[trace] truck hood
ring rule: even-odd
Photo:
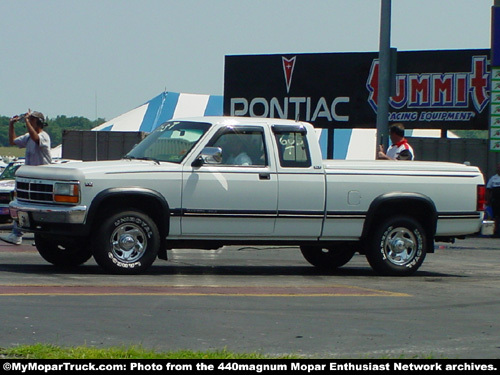
[[[163,162],[158,163],[150,160],[133,160],[123,159],[125,160],[107,161],[75,162],[70,162],[63,164],[54,164],[38,166],[23,166],[18,169],[16,173],[16,177],[20,177],[40,179],[63,180],[84,180],[90,177],[94,178],[100,175],[119,174],[129,174],[155,172],[161,172],[178,171],[182,167],[178,164]]]

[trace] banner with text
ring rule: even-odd
[[[225,57],[224,90],[224,114],[234,116],[268,117],[296,119],[313,123],[318,128],[375,128],[378,102],[378,85],[379,71],[378,52],[358,53],[277,54],[273,55],[237,55]],[[475,50],[455,50],[398,52],[394,94],[390,99],[389,122],[403,122],[408,129],[464,129],[487,130],[489,126],[489,112],[487,108],[490,101],[489,49]]]

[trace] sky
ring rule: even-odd
[[[223,95],[224,56],[228,55],[348,52],[375,52],[379,50],[381,0],[0,0],[0,116],[11,116],[25,112],[29,109],[41,111],[49,118],[60,115],[111,119],[140,105],[164,91],[218,95]],[[481,49],[490,47],[490,29],[492,0],[392,0],[391,45],[401,51],[452,49]]]

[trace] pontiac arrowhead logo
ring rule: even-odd
[[[287,93],[289,92],[291,84],[294,67],[296,59],[296,56],[293,57],[289,59],[283,56],[282,58],[283,68],[286,84],[287,89]]]

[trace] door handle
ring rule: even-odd
[[[271,177],[270,173],[259,173],[259,179],[262,180],[270,180],[271,178]]]

